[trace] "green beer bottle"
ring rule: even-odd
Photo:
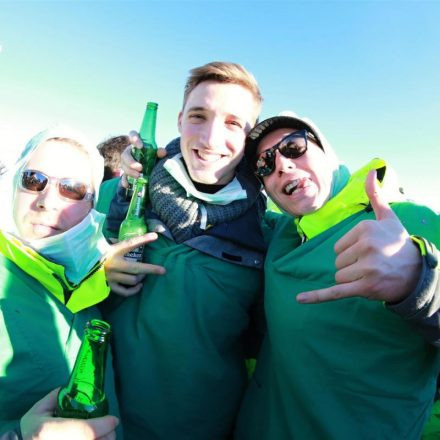
[[[56,412],[57,416],[67,418],[87,419],[104,416],[108,414],[108,402],[104,390],[104,384],[106,357],[108,348],[109,337],[111,332],[109,324],[104,321],[96,319],[93,319],[85,325],[84,337],[77,356],[74,367],[67,386],[61,388],[58,394],[58,404]]]
[[[120,241],[139,236],[147,233],[147,228],[144,215],[147,196],[147,179],[142,176],[135,180],[134,191],[130,203],[126,217],[120,226],[118,239]],[[126,260],[140,262],[142,260],[144,245],[142,245],[123,255]]]
[[[155,136],[157,113],[158,104],[153,102],[148,102],[146,108],[139,133],[139,135],[143,143],[143,148],[138,148],[132,147],[132,155],[136,161],[142,164],[142,174],[147,180],[147,182],[155,163],[157,155],[157,146]],[[130,188],[127,196],[131,197],[134,187],[134,179],[129,177]]]

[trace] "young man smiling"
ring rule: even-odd
[[[166,267],[166,274],[161,277],[150,276],[140,285],[139,270],[149,266],[120,264],[123,271],[116,269],[109,277],[113,290],[128,294],[140,290],[140,294],[129,297],[106,315],[114,328],[114,343],[122,418],[126,439],[154,438],[159,439],[225,439],[230,436],[247,377],[245,366],[245,334],[249,324],[249,312],[261,291],[264,248],[260,227],[264,206],[259,184],[242,159],[246,135],[257,120],[261,104],[261,96],[255,79],[239,64],[216,62],[193,69],[186,85],[183,106],[178,118],[180,137],[167,145],[167,157],[157,163],[151,176],[149,190],[151,203],[146,214],[149,230],[159,232],[159,239],[146,249],[145,258],[149,263]],[[116,233],[124,212],[121,208],[122,199],[118,198],[112,204],[107,226]],[[135,175],[140,170],[128,151],[123,156],[130,172]],[[139,145],[139,140],[135,135],[132,142]]]

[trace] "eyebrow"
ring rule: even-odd
[[[187,110],[188,112],[195,111],[207,111],[207,109],[203,107],[192,107]]]
[[[204,107],[199,106],[195,106],[187,109],[187,112],[198,111],[204,111],[209,112],[210,110]],[[232,113],[228,113],[227,115],[234,118],[238,120],[246,120],[244,119],[238,115]]]

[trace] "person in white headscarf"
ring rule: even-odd
[[[77,439],[116,438],[117,417],[107,416],[91,420],[54,419],[53,414],[56,404],[56,388],[66,383],[76,357],[86,322],[101,315],[95,305],[108,296],[109,288],[106,281],[104,264],[113,254],[126,252],[127,248],[138,243],[120,244],[111,250],[101,232],[104,216],[94,209],[103,173],[103,161],[97,150],[80,134],[66,127],[57,126],[36,135],[26,146],[17,162],[0,180],[0,325],[0,438]],[[118,415],[111,364],[109,360],[106,373],[106,392],[110,406],[110,414]]]

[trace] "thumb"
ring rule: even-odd
[[[167,156],[167,150],[164,148],[158,148],[157,152],[157,156],[160,160],[161,159]]]
[[[34,412],[40,414],[52,414],[55,409],[57,405],[57,399],[60,388],[58,387],[52,391],[36,403],[33,407]]]
[[[365,185],[366,193],[368,197],[374,212],[377,220],[394,219],[396,218],[396,216],[385,199],[380,188],[376,177],[377,175],[376,170],[371,170],[367,176]]]

